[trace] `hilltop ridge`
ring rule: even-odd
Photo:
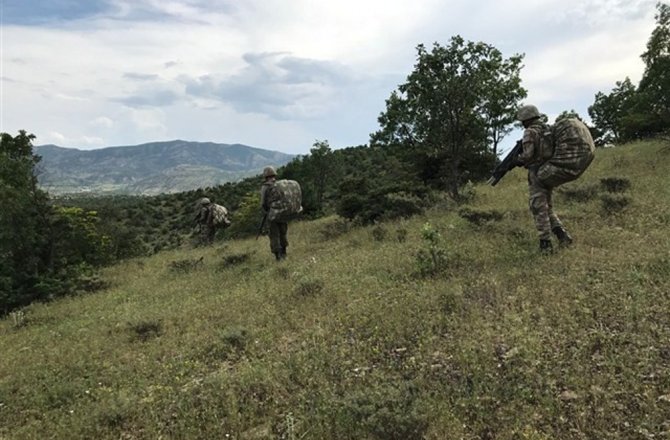
[[[238,144],[225,144],[209,142],[195,142],[179,140],[154,142],[131,146],[119,146],[90,150],[82,150],[51,145],[36,146],[33,151],[41,157],[39,180],[41,185],[53,194],[73,193],[132,194],[152,195],[185,191],[214,186],[258,174],[263,166],[270,164],[280,166],[290,161],[294,155]]]

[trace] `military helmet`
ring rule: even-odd
[[[203,206],[206,205],[210,204],[211,202],[208,198],[204,197],[199,200],[199,204]]]
[[[266,166],[263,170],[263,177],[266,178],[276,176],[276,172],[273,166]]]
[[[517,115],[517,119],[522,122],[532,119],[540,117],[540,113],[537,107],[533,105],[524,105],[518,110]]]

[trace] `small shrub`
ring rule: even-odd
[[[612,195],[606,194],[601,196],[602,209],[604,214],[609,215],[617,214],[625,209],[630,203],[630,198],[620,195]]]
[[[425,223],[421,231],[422,238],[427,247],[418,251],[417,256],[417,267],[420,275],[425,276],[434,275],[446,269],[447,265],[447,252],[442,246],[442,238],[440,233],[429,223]]]
[[[294,289],[294,293],[299,296],[303,296],[304,297],[317,295],[319,293],[323,290],[324,284],[322,280],[315,278],[303,278],[296,286]]]
[[[411,384],[405,385],[385,384],[357,390],[344,397],[339,414],[338,420],[348,432],[350,438],[365,438],[391,440],[422,440],[429,425],[423,411],[419,408],[418,393]]]
[[[408,232],[407,230],[403,228],[400,228],[396,230],[396,238],[398,242],[403,243],[406,241]]]
[[[232,254],[225,257],[224,258],[221,265],[223,267],[229,267],[238,265],[248,262],[252,254],[253,253],[246,253]]]
[[[23,310],[19,310],[17,311],[11,312],[10,315],[12,319],[12,324],[14,328],[18,328],[22,327],[26,325],[26,317],[25,312],[21,311]]]
[[[631,183],[629,179],[612,177],[613,178],[604,178],[600,180],[602,187],[607,191],[611,193],[623,192],[627,190],[631,187]]]
[[[378,225],[372,229],[372,235],[375,241],[384,241],[388,235],[388,231],[383,227]]]
[[[199,259],[186,259],[173,261],[169,263],[169,269],[174,272],[187,273],[202,267],[203,263],[204,257],[200,257]]]
[[[491,221],[499,221],[503,218],[503,214],[501,212],[494,210],[489,211],[481,210],[473,210],[466,208],[464,208],[458,211],[459,216],[478,226]]]
[[[337,238],[345,234],[350,231],[352,226],[350,221],[340,218],[339,218],[325,224],[318,230],[318,234],[320,235],[323,240],[332,240]]]
[[[150,339],[158,337],[162,334],[162,326],[161,322],[157,321],[143,321],[133,324],[129,324],[129,329],[131,333],[133,340],[138,340],[144,342]]]
[[[558,193],[562,195],[566,200],[571,201],[578,202],[582,203],[587,202],[593,199],[597,196],[599,191],[599,187],[595,184],[587,185],[575,188],[574,187],[568,188],[559,187]]]

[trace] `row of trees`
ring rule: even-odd
[[[670,128],[670,4],[657,3],[656,26],[649,39],[645,51],[641,56],[646,68],[637,87],[628,77],[617,82],[609,94],[599,92],[595,97],[595,103],[587,109],[595,127],[603,133],[602,142],[618,143],[669,132]]]

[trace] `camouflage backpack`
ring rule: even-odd
[[[283,179],[275,182],[272,188],[272,196],[270,204],[270,209],[268,213],[268,221],[286,222],[295,218],[303,209],[301,205],[302,199],[302,194],[300,185],[296,181]]]
[[[212,224],[215,226],[221,226],[225,227],[230,226],[231,222],[228,218],[228,213],[227,209],[223,206],[216,204],[212,204],[210,208],[212,212]]]
[[[553,125],[551,129],[553,137],[554,152],[548,162],[557,167],[565,170],[569,170],[579,176],[587,169],[594,157],[595,150],[595,146],[590,132],[584,123],[575,118],[567,118],[559,121]]]

